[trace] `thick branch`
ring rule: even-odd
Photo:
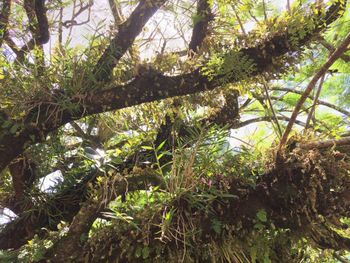
[[[45,0],[24,0],[24,6],[29,22],[29,27],[32,34],[32,39],[23,46],[19,51],[17,58],[18,62],[22,62],[26,53],[32,50],[36,47],[47,43],[50,37],[48,21],[46,14]]]
[[[150,174],[146,172],[146,173],[129,177],[117,176],[106,181],[99,191],[103,191],[97,200],[88,201],[83,205],[73,220],[66,235],[53,246],[48,253],[55,262],[69,262],[74,259],[75,256],[79,254],[82,248],[81,245],[81,236],[88,233],[94,221],[102,210],[108,205],[110,201],[114,199],[118,196],[133,191],[143,189],[147,189],[147,185],[151,182],[161,186],[161,180],[157,174]]]
[[[345,146],[350,145],[350,137],[346,137],[339,139],[335,139],[323,141],[319,141],[307,143],[305,143],[298,145],[301,148],[305,149],[309,149],[318,148],[316,149],[328,148],[338,146]]]
[[[75,214],[80,210],[80,203],[86,201],[86,187],[87,183],[95,179],[99,174],[94,170],[80,177],[78,174],[79,183],[74,184],[51,196],[46,196],[46,202],[38,207],[35,206],[24,214],[23,214],[18,218],[10,222],[1,230],[0,237],[0,249],[8,249],[13,248],[17,249],[23,245],[29,240],[33,238],[35,234],[39,234],[42,228],[53,230],[57,230],[57,224],[61,221],[70,222]],[[14,232],[16,232],[16,236],[12,237]]]
[[[5,36],[7,33],[7,29],[9,21],[10,12],[11,6],[11,0],[4,0],[2,3],[2,7],[0,11],[0,47],[1,47]]]
[[[34,182],[35,178],[35,173],[36,165],[29,158],[25,156],[21,156],[21,157],[12,162],[9,166],[9,170],[11,174],[14,194],[9,202],[8,207],[9,208],[18,215],[22,213],[26,209],[33,205],[29,197],[28,199],[27,193],[30,188]]]
[[[212,218],[217,219],[221,224],[229,227],[230,238],[244,239],[254,228],[258,211],[265,210],[267,215],[266,225],[273,225],[278,228],[289,229],[288,236],[293,240],[300,238],[312,238],[318,247],[337,249],[349,248],[349,240],[329,231],[328,226],[334,227],[331,218],[349,215],[348,206],[341,197],[343,189],[332,187],[347,182],[347,169],[335,154],[323,155],[316,151],[304,151],[294,155],[287,162],[280,166],[274,168],[265,174],[260,176],[254,187],[250,186],[246,183],[232,175],[231,179],[220,177],[212,177],[213,181],[209,188],[219,188],[228,183],[223,196],[218,195],[214,201],[202,200],[200,196],[207,192],[205,188],[200,182],[197,186],[200,191],[195,193],[188,193],[192,198],[197,195],[196,201],[197,205],[193,205],[193,199],[187,197],[186,192],[176,198],[171,204],[166,203],[166,207],[153,214],[141,212],[140,216],[134,215],[134,221],[142,231],[132,231],[133,227],[131,223],[127,225],[120,221],[112,221],[112,225],[96,231],[93,236],[84,247],[84,254],[77,253],[76,260],[89,258],[89,262],[99,262],[102,256],[105,261],[112,259],[117,259],[122,262],[133,262],[132,253],[125,253],[125,240],[130,244],[145,242],[150,248],[160,247],[161,252],[148,254],[150,259],[160,257],[165,261],[169,255],[166,251],[176,251],[185,249],[178,254],[187,253],[186,246],[199,247],[193,258],[202,263],[200,252],[201,248],[215,241],[216,237],[222,241],[227,237],[223,229],[218,237],[212,227]],[[177,240],[184,240],[187,231],[172,232],[172,229],[192,230],[191,241],[183,243]],[[164,213],[170,210],[174,212],[169,222],[164,223]],[[306,156],[313,159],[316,163],[310,162],[308,168],[302,165]],[[327,175],[323,177],[314,175]],[[191,226],[187,229],[189,222]]]
[[[250,77],[255,76],[262,72],[271,71],[271,65],[273,65],[273,59],[279,56],[288,54],[296,49],[292,44],[294,37],[291,38],[287,31],[275,36],[256,46],[257,47],[244,48],[239,51],[234,52],[236,57],[241,57],[246,59],[254,65],[255,69],[248,73],[243,71],[242,74],[233,74],[228,78],[225,76],[218,76],[213,79],[209,79],[201,74],[201,68],[190,73],[178,76],[167,76],[150,72],[150,74],[143,74],[127,84],[118,86],[102,91],[97,90],[83,96],[85,100],[80,110],[73,117],[70,113],[66,113],[67,119],[79,118],[83,115],[93,114],[111,110],[119,109],[147,102],[155,101],[176,96],[186,95],[213,89],[221,85],[220,78],[224,77],[225,81],[234,82],[240,81],[245,72]],[[334,14],[339,15],[340,2],[330,7],[324,21],[328,23],[335,20]],[[316,32],[311,32],[298,41],[301,46],[311,39],[312,35],[318,32],[324,24],[321,20]],[[73,98],[73,103],[80,101],[80,98]]]
[[[167,0],[160,0],[150,1],[141,1],[130,16],[124,23],[120,25],[118,33],[107,48],[104,53],[99,60],[96,66],[95,71],[95,80],[105,82],[111,78],[112,73],[113,69],[116,65],[119,60],[131,46],[135,39],[140,33],[143,28],[148,21],[153,15]]]
[[[0,249],[18,248],[23,245],[36,234],[40,233],[42,228],[53,230],[57,230],[57,224],[61,221],[71,222],[73,218],[81,208],[80,203],[85,202],[87,198],[87,184],[94,181],[97,176],[104,176],[93,170],[86,174],[81,176],[81,180],[77,184],[67,187],[63,190],[49,197],[44,206],[38,207],[34,207],[25,214],[13,221],[7,224],[0,234]],[[121,183],[115,186],[115,192],[118,195],[124,194],[127,185],[129,193],[136,190],[145,189],[147,182],[156,185],[161,185],[161,180],[156,174],[144,173],[133,177],[124,178]],[[14,231],[16,232],[16,236],[12,236]]]
[[[152,72],[138,77],[126,84],[103,90],[95,90],[73,96],[69,102],[80,106],[73,112],[56,106],[57,102],[53,101],[36,107],[28,114],[24,123],[25,127],[19,132],[15,134],[6,134],[0,141],[2,148],[0,152],[0,171],[4,168],[7,164],[31,144],[43,141],[48,133],[73,120],[93,114],[120,109],[131,106],[172,97],[186,95],[213,89],[221,85],[220,76],[210,80],[197,69],[191,73],[184,74],[179,76],[166,76]],[[287,31],[275,36],[256,47],[244,48],[239,51],[235,51],[235,55],[245,57],[255,66],[255,70],[248,73],[242,72],[250,77],[255,76],[262,72],[270,71],[275,57],[288,54],[297,48],[291,44],[295,37],[291,39]],[[102,79],[106,76],[104,68],[110,73],[115,64],[114,59],[120,57],[121,53],[116,51],[118,56],[113,55],[112,61],[110,56],[119,43],[122,46],[118,49],[124,52],[129,47],[129,43],[133,40],[145,20],[135,16],[145,11],[149,16],[158,8],[150,5],[148,0],[147,3],[141,2],[129,19],[123,25],[117,36],[100,60],[101,68],[97,73]],[[311,32],[298,41],[300,47],[309,41],[313,35],[321,30],[325,22],[329,23],[333,21],[340,15],[341,6],[339,2],[330,7],[325,19],[319,21],[320,25],[315,27],[316,32]],[[242,74],[232,74],[229,78],[225,76],[225,81],[236,82],[242,80]],[[135,23],[136,30],[128,23]],[[131,29],[130,34],[124,30]],[[60,116],[54,119],[50,116]],[[103,57],[110,58],[105,61]],[[236,71],[241,67],[238,65]]]
[[[193,30],[191,40],[189,44],[189,50],[193,52],[197,52],[204,40],[208,33],[208,26],[213,17],[210,5],[207,0],[198,0],[197,5],[197,10],[196,19]]]

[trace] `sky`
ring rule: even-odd
[[[87,41],[86,37],[91,35],[95,32],[96,28],[99,28],[99,32],[104,33],[108,31],[114,20],[109,7],[108,0],[95,0],[91,10],[91,15],[89,23],[81,26],[74,26],[72,29],[70,46],[83,46],[87,44]],[[159,39],[161,34],[168,38],[174,37],[174,36],[178,37],[178,35],[174,25],[177,17],[163,10],[159,10],[150,20],[147,24],[148,30],[147,32],[142,32],[138,39],[142,39],[144,37],[148,37],[158,23],[159,23],[160,32],[154,37]],[[145,45],[141,53],[145,59],[153,56],[157,47],[159,52],[159,43],[157,42],[151,47]],[[177,39],[169,41],[168,46],[173,49],[181,49],[184,45],[183,39],[177,37]],[[280,11],[285,10],[286,6],[287,0],[268,0]],[[57,42],[57,36],[51,36],[49,44],[45,45],[45,48],[49,54],[50,48],[54,47]],[[63,20],[68,20],[71,18],[73,9],[72,6],[64,9]],[[79,15],[76,21],[80,23],[87,20],[89,16],[88,10]],[[192,32],[189,29],[185,34],[185,38],[189,41]],[[254,23],[247,23],[245,26],[248,31],[254,27]],[[132,10],[127,10],[123,9],[126,18]],[[70,30],[64,30],[64,39],[66,39]],[[57,16],[57,12],[50,14],[53,17]],[[290,0],[291,4],[295,1],[294,0]],[[188,2],[192,2],[195,0],[191,0]],[[186,23],[186,21],[182,21],[181,22]]]

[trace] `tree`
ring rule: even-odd
[[[1,175],[0,204],[3,210],[10,210],[16,215],[0,228],[1,259],[10,262],[244,262],[336,262],[347,262],[344,256],[350,250],[349,133],[349,45],[350,41],[349,4],[343,0],[286,2],[286,11],[275,1],[240,1],[220,0],[174,1],[156,0],[126,1],[108,0],[111,20],[100,21],[94,28],[93,15],[107,15],[106,11],[98,11],[95,1],[4,0],[0,7],[0,46],[1,50],[0,87],[0,165]],[[232,149],[232,132],[252,124],[261,131],[248,143],[243,132],[238,133],[240,144]],[[42,185],[54,175],[60,179],[44,191]],[[85,38],[78,32],[85,27],[91,29]],[[266,127],[259,126],[258,122],[266,122]]]

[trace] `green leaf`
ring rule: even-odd
[[[260,230],[264,229],[264,225],[260,223],[256,223],[255,225],[254,223],[254,228],[256,228],[256,229]]]
[[[145,246],[142,250],[142,257],[143,259],[147,259],[149,257],[150,251],[149,247],[147,246]]]
[[[157,156],[157,160],[160,160],[165,154],[165,152],[162,153],[158,155]]]
[[[226,193],[219,195],[224,198],[234,198],[238,199],[238,196],[237,195],[229,194],[224,194]]]
[[[0,80],[4,79],[5,75],[4,76],[3,71],[0,67]]]
[[[11,134],[15,134],[20,127],[20,125],[19,124],[15,124],[11,127],[10,132]]]
[[[153,150],[153,148],[149,146],[141,146],[142,149],[149,150]]]
[[[10,120],[8,120],[4,122],[1,127],[5,129],[10,127],[12,125],[12,121]]]
[[[259,221],[263,222],[267,222],[267,214],[265,210],[262,209],[258,211],[256,215]]]
[[[211,226],[215,233],[217,234],[221,234],[222,228],[222,224],[219,220],[215,219],[212,220],[212,224]]]
[[[167,140],[164,140],[156,149],[156,151],[158,151],[163,147]]]
[[[140,258],[142,255],[142,247],[141,246],[137,246],[136,250],[135,251],[135,256],[136,258]]]

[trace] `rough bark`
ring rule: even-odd
[[[189,44],[190,56],[192,52],[196,53],[203,43],[208,34],[210,21],[213,19],[213,15],[211,11],[211,7],[207,0],[198,0],[197,3],[197,12],[196,16],[198,21],[195,22],[193,29],[191,40]]]
[[[97,176],[104,176],[95,171],[91,171],[83,175],[78,176],[79,183],[69,186],[62,191],[50,197],[45,208],[38,214],[35,208],[27,212],[25,216],[8,224],[0,233],[0,249],[11,248],[18,248],[33,237],[35,233],[40,233],[40,229],[44,228],[56,230],[56,225],[61,221],[70,222],[80,209],[82,203],[86,201],[86,195],[88,183],[94,183]],[[223,108],[219,112],[208,119],[202,121],[201,125],[214,124],[225,126],[228,123],[233,123],[232,128],[237,125],[238,113],[238,93],[233,93],[228,96],[227,101]],[[116,166],[116,171],[120,172],[127,171],[132,172],[133,167],[141,167],[146,165],[139,164],[140,160],[146,160],[152,163],[156,161],[153,150],[146,150],[142,149],[126,159],[124,163]],[[157,147],[166,140],[168,142],[162,147],[162,151],[167,151],[171,152],[174,147],[172,137],[172,132],[174,123],[167,115],[165,124],[161,125],[158,132],[155,140],[153,144]],[[182,123],[179,129],[178,136],[188,136],[188,128],[185,123]],[[160,161],[162,165],[171,161],[172,156],[165,156]],[[12,238],[12,232],[17,231],[16,239]],[[30,225],[31,232],[26,231]]]
[[[0,170],[4,169],[7,165],[30,145],[43,141],[48,133],[71,121],[89,115],[123,108],[147,102],[155,101],[170,97],[186,95],[213,89],[220,86],[220,75],[211,80],[201,74],[199,69],[192,72],[178,76],[151,75],[139,76],[129,83],[108,89],[96,90],[74,96],[70,102],[81,106],[73,113],[55,106],[55,98],[46,103],[41,103],[28,114],[23,122],[18,123],[25,126],[14,135],[4,131],[0,142],[1,147],[0,156]],[[338,1],[329,8],[325,17],[317,22],[314,30],[298,41],[298,46],[294,46],[287,31],[277,35],[255,47],[245,48],[239,51],[235,52],[251,61],[255,68],[247,77],[251,77],[263,72],[272,70],[273,59],[299,49],[309,41],[316,34],[339,17],[344,6]],[[146,22],[145,17],[150,17],[164,1],[160,1],[153,5],[146,1],[142,1],[129,18],[123,25],[124,29],[120,30],[102,56],[96,68],[96,78],[104,79],[105,74],[109,74],[117,61],[130,46],[141,26]],[[240,80],[241,76],[234,75],[225,81],[235,82]],[[120,52],[114,53],[117,48]],[[134,24],[136,29],[132,29]],[[117,47],[117,43],[122,46]]]
[[[141,227],[151,225],[143,231],[134,231],[120,223],[114,222],[115,225],[96,232],[94,236],[83,246],[83,250],[75,255],[74,262],[86,260],[90,262],[112,261],[129,262],[139,262],[137,258],[133,257],[134,253],[127,253],[128,249],[135,250],[137,246],[128,247],[124,240],[128,240],[127,244],[146,244],[152,248],[160,247],[158,254],[153,249],[148,258],[166,260],[169,256],[168,251],[179,251],[180,256],[185,251],[189,256],[193,247],[198,249],[191,256],[196,257],[202,252],[200,248],[215,240],[225,238],[225,232],[219,235],[211,228],[213,216],[224,225],[229,225],[236,239],[242,239],[252,231],[256,222],[256,215],[262,208],[267,214],[267,225],[272,224],[278,228],[291,230],[288,235],[291,237],[312,239],[319,247],[338,250],[350,248],[350,240],[330,229],[339,225],[332,218],[342,216],[349,216],[350,200],[344,199],[343,195],[347,190],[347,173],[348,165],[341,160],[345,157],[335,153],[321,153],[315,150],[305,151],[296,148],[293,153],[289,155],[289,161],[271,168],[271,170],[259,176],[255,186],[248,186],[242,179],[218,177],[214,179],[210,187],[223,190],[225,194],[230,194],[230,197],[223,197],[218,194],[215,200],[204,205],[211,208],[201,210],[198,205],[194,207],[184,193],[174,200],[172,204],[167,204],[168,209],[174,208],[175,214],[171,222],[171,229],[186,229],[186,223],[190,222],[195,225],[196,230],[200,230],[192,240],[187,239],[189,247],[184,251],[184,245],[177,241],[183,238],[179,233],[172,237],[168,232],[162,237],[164,231],[162,227],[163,209],[158,215],[150,215],[150,218],[135,218]],[[204,193],[200,192],[196,193],[186,193],[200,196]],[[341,186],[334,191],[334,185]],[[324,171],[324,177],[320,176]],[[305,162],[306,156],[309,161]]]
[[[77,111],[72,112],[55,107],[50,104],[42,104],[27,115],[24,123],[24,127],[14,134],[6,133],[1,137],[0,166],[1,170],[30,145],[44,140],[48,133],[73,120],[81,117],[112,110],[120,109],[146,102],[154,101],[175,96],[180,96],[213,89],[220,86],[220,76],[212,80],[202,75],[200,69],[178,76],[166,76],[161,74],[137,76],[134,80],[124,85],[117,86],[110,89],[95,90],[74,96],[71,102],[81,106]],[[96,75],[103,83],[103,76],[110,74],[117,61],[125,52],[147,21],[163,2],[162,0],[156,7],[148,1],[142,1],[128,20],[123,24],[124,29],[119,32],[101,58],[97,68],[104,70],[96,71]],[[289,43],[288,32],[284,34],[278,35],[262,44],[255,47],[245,48],[237,52],[251,60],[257,69],[249,76],[254,76],[262,72],[271,70],[272,59],[297,49]],[[49,218],[45,217],[31,226],[22,226],[25,238],[35,233],[34,229],[40,228],[42,222],[46,225]],[[325,20],[329,23],[337,17],[338,13],[333,11],[340,9],[339,4],[331,7],[332,15]],[[300,47],[308,42],[316,32],[312,32],[299,41]],[[27,239],[19,239],[19,243],[15,245],[4,245],[8,247],[18,246]],[[229,81],[234,82],[240,80],[239,76],[232,76]],[[11,235],[11,231],[2,237],[3,243]],[[123,48],[118,51],[124,51],[114,53],[115,49],[119,44]],[[137,25],[135,30],[130,30],[133,24]],[[103,57],[114,58],[104,61]],[[139,15],[141,11],[146,12],[145,15]],[[49,118],[53,116],[60,116],[56,118]],[[317,32],[322,29],[318,27]]]
[[[28,211],[17,219],[9,223],[1,230],[0,237],[0,249],[8,249],[12,248],[16,249],[22,246],[29,240],[33,238],[36,233],[40,235],[43,233],[42,229],[44,228],[57,231],[57,226],[61,221],[70,222],[80,210],[82,205],[87,199],[87,184],[94,181],[97,176],[104,176],[97,171],[91,171],[83,176],[82,174],[80,182],[72,186],[68,187],[54,195],[46,197],[46,201],[38,206],[33,206],[30,211]],[[161,180],[153,174],[146,174],[149,176],[139,175],[128,178],[123,178],[121,185],[115,185],[115,192],[119,195],[124,194],[126,189],[125,184],[128,186],[128,191],[131,192],[137,190],[144,189],[147,184],[144,182],[161,185]],[[16,236],[12,235],[16,231]],[[95,213],[98,217],[98,212]]]
[[[110,80],[113,69],[116,65],[119,60],[131,46],[135,39],[140,33],[143,28],[148,21],[155,13],[167,0],[158,0],[152,1],[148,0],[140,1],[140,2],[128,19],[122,24],[118,28],[118,33],[107,48],[99,60],[95,69],[95,77],[97,81],[102,82],[107,82]]]
[[[0,11],[0,47],[1,47],[6,34],[9,20],[11,5],[11,0],[4,0],[2,4],[2,7]]]
[[[75,259],[79,255],[82,250],[81,241],[82,235],[87,235],[92,225],[92,224],[99,215],[106,207],[112,199],[129,192],[142,189],[147,189],[147,185],[151,184],[161,186],[162,184],[162,180],[151,168],[142,174],[126,177],[119,175],[106,180],[104,184],[100,188],[100,196],[95,200],[89,200],[84,203],[72,221],[70,225],[68,233],[62,238],[56,242],[52,248],[47,252],[47,256],[54,262],[69,262]]]
[[[27,53],[32,50],[36,47],[45,44],[49,41],[50,36],[49,29],[49,25],[47,17],[46,12],[45,0],[24,0],[24,8],[26,12],[29,22],[29,28],[32,35],[32,39],[27,42],[17,53],[17,59],[16,57],[17,62],[22,63]]]

